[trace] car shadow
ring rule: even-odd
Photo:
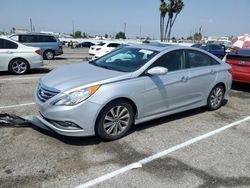
[[[37,68],[29,70],[26,74],[23,75],[39,74],[43,73],[47,73],[51,71],[51,69],[45,68]],[[19,75],[15,75],[7,71],[2,71],[1,73],[0,71],[0,76],[7,76],[11,75],[16,76],[21,76]]]
[[[142,131],[142,130],[157,126],[164,123],[169,123],[176,120],[181,119],[203,113],[207,112],[206,108],[205,107],[201,107],[199,108],[198,108],[175,114],[167,116],[153,120],[143,123],[137,125],[133,125],[130,130],[128,134],[132,134],[133,132]]]
[[[67,58],[61,57],[54,57],[54,59],[50,60],[45,60],[47,61],[60,60],[67,60]]]
[[[250,93],[250,84],[248,83],[233,82],[232,87],[231,89],[234,90],[245,92],[246,92]]]
[[[45,68],[34,68],[36,69],[31,69],[27,74],[27,75],[30,74],[34,74],[47,73],[51,71],[51,69]]]
[[[77,146],[81,146],[96,145],[102,142],[103,141],[99,138],[95,136],[87,137],[72,137],[60,135],[54,132],[45,130],[40,128],[33,125],[30,125],[31,128],[41,133],[42,134],[55,139],[59,140],[64,143],[70,145]]]

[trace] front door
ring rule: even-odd
[[[167,53],[154,62],[150,67],[151,68],[156,66],[160,66],[164,67],[168,69],[168,73],[166,75],[150,76],[145,76],[145,91],[143,95],[144,99],[144,117],[161,113],[180,108],[189,104],[191,98],[186,92],[190,86],[189,81],[189,72],[186,68],[185,61],[185,55],[184,50],[176,50]]]

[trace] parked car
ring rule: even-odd
[[[198,44],[194,44],[194,45],[191,46],[193,47],[200,48],[211,53],[216,56],[220,58],[221,60],[225,55],[225,47],[223,45],[215,44],[201,44],[203,45]]]
[[[37,68],[43,65],[43,59],[41,55],[42,54],[40,49],[38,48],[33,47],[29,47],[17,42],[7,38],[0,37],[0,71],[9,71],[14,74],[24,74],[30,69]]]
[[[250,49],[241,49],[239,50],[230,52],[226,57],[226,62],[231,65],[232,69],[231,68],[233,80],[234,81],[248,83],[250,83]]]
[[[231,66],[205,51],[188,47],[174,46],[163,47],[148,45],[139,45],[137,46],[128,46],[115,50],[104,56],[91,62],[82,63],[69,65],[55,69],[42,78],[37,88],[35,98],[41,116],[34,116],[27,118],[34,124],[41,127],[51,129],[60,134],[70,136],[84,136],[97,135],[106,140],[112,140],[117,139],[125,135],[133,123],[137,124],[172,114],[203,106],[207,106],[208,110],[215,110],[221,107],[223,100],[228,98],[228,94],[231,87],[232,77],[229,71]]]
[[[117,42],[104,41],[106,42],[101,42],[98,44],[90,47],[89,51],[89,55],[95,56],[96,55],[100,53],[106,53],[110,52],[122,44]]]
[[[91,48],[89,47],[96,45],[94,43],[86,41],[87,42],[83,42],[82,41],[81,46],[84,47]]]
[[[48,34],[32,33],[29,33],[25,34],[15,34],[10,36],[10,38],[23,44],[29,46],[38,47],[40,48],[42,52],[43,58],[49,60],[54,59],[54,56],[57,56],[63,54],[63,45],[61,41],[55,36]]]

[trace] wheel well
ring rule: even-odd
[[[119,97],[121,98],[117,98],[110,101],[106,104],[105,104],[101,110],[100,110],[98,115],[97,116],[95,121],[95,125],[96,125],[96,123],[98,120],[100,114],[103,109],[104,108],[106,108],[104,107],[111,103],[118,100],[122,100],[127,102],[132,106],[134,114],[134,116],[136,116],[138,111],[137,108],[136,104],[130,99],[125,97]],[[95,131],[96,131],[96,127],[95,126]]]
[[[54,54],[55,54],[54,50],[50,49],[46,49],[43,53],[43,57],[45,54],[45,53],[49,51],[53,53]]]
[[[8,66],[8,70],[10,70],[10,64],[12,61],[20,59],[24,61],[28,64],[28,68],[30,68],[30,64],[29,63],[26,59],[18,57],[17,58],[13,58],[9,63]]]
[[[121,98],[117,98],[109,102],[112,102],[118,100],[123,100],[127,102],[132,106],[135,117],[136,115],[138,111],[137,112],[137,107],[135,103],[130,99],[128,98],[123,97]]]
[[[222,82],[219,83],[214,86],[214,87],[218,85],[222,85],[225,93],[226,90],[226,87],[224,83]]]

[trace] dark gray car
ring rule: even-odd
[[[49,34],[32,33],[29,33],[25,34],[15,34],[10,36],[10,38],[23,44],[29,46],[38,47],[41,49],[44,60],[45,59],[51,60],[52,59],[56,56],[63,54],[63,47],[62,43],[58,38],[54,36]]]

